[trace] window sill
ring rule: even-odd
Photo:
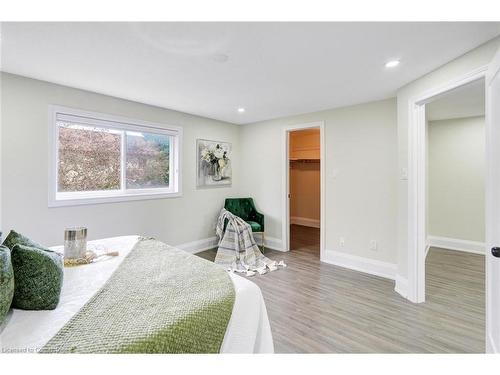
[[[86,205],[91,205],[111,203],[134,201],[158,199],[176,198],[182,196],[182,192],[162,192],[154,193],[148,192],[146,193],[118,194],[114,195],[100,196],[91,197],[91,196],[75,198],[63,198],[49,197],[48,208],[71,206]]]

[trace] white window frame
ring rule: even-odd
[[[48,206],[53,207],[108,203],[139,200],[172,198],[182,196],[182,175],[181,170],[182,138],[183,132],[181,127],[150,122],[72,108],[54,105],[49,105],[49,155]],[[57,125],[57,119],[65,118],[69,121],[77,119],[78,123],[93,126],[124,131],[134,131],[170,135],[171,139],[169,160],[170,164],[171,177],[168,188],[134,189],[126,189],[125,167],[126,157],[125,141],[126,137],[122,136],[121,155],[121,183],[120,190],[106,191],[64,192],[58,192],[58,161],[59,151],[58,147],[59,129]]]

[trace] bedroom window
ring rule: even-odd
[[[49,207],[58,206],[101,203],[131,200],[174,197],[181,195],[179,166],[180,162],[180,148],[182,133],[181,128],[122,118],[60,107],[52,106],[50,113],[50,145],[51,157],[50,170]]]

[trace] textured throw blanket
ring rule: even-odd
[[[233,284],[228,274],[222,269],[207,261],[152,239],[141,239],[106,283],[68,323],[42,348],[41,353],[219,353],[232,312],[235,296]]]
[[[251,226],[242,219],[223,208],[219,215],[216,228],[216,232],[219,239],[218,251],[214,262],[223,266],[228,270],[245,273],[250,276],[257,272],[264,274],[268,270],[273,271],[277,269],[277,262],[265,257],[260,251],[253,237]],[[228,220],[226,229],[224,231],[224,227],[226,219]],[[279,264],[285,266],[283,262]]]

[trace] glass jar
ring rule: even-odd
[[[74,227],[65,229],[64,236],[64,257],[67,259],[79,259],[84,258],[87,250],[87,228],[83,227]]]

